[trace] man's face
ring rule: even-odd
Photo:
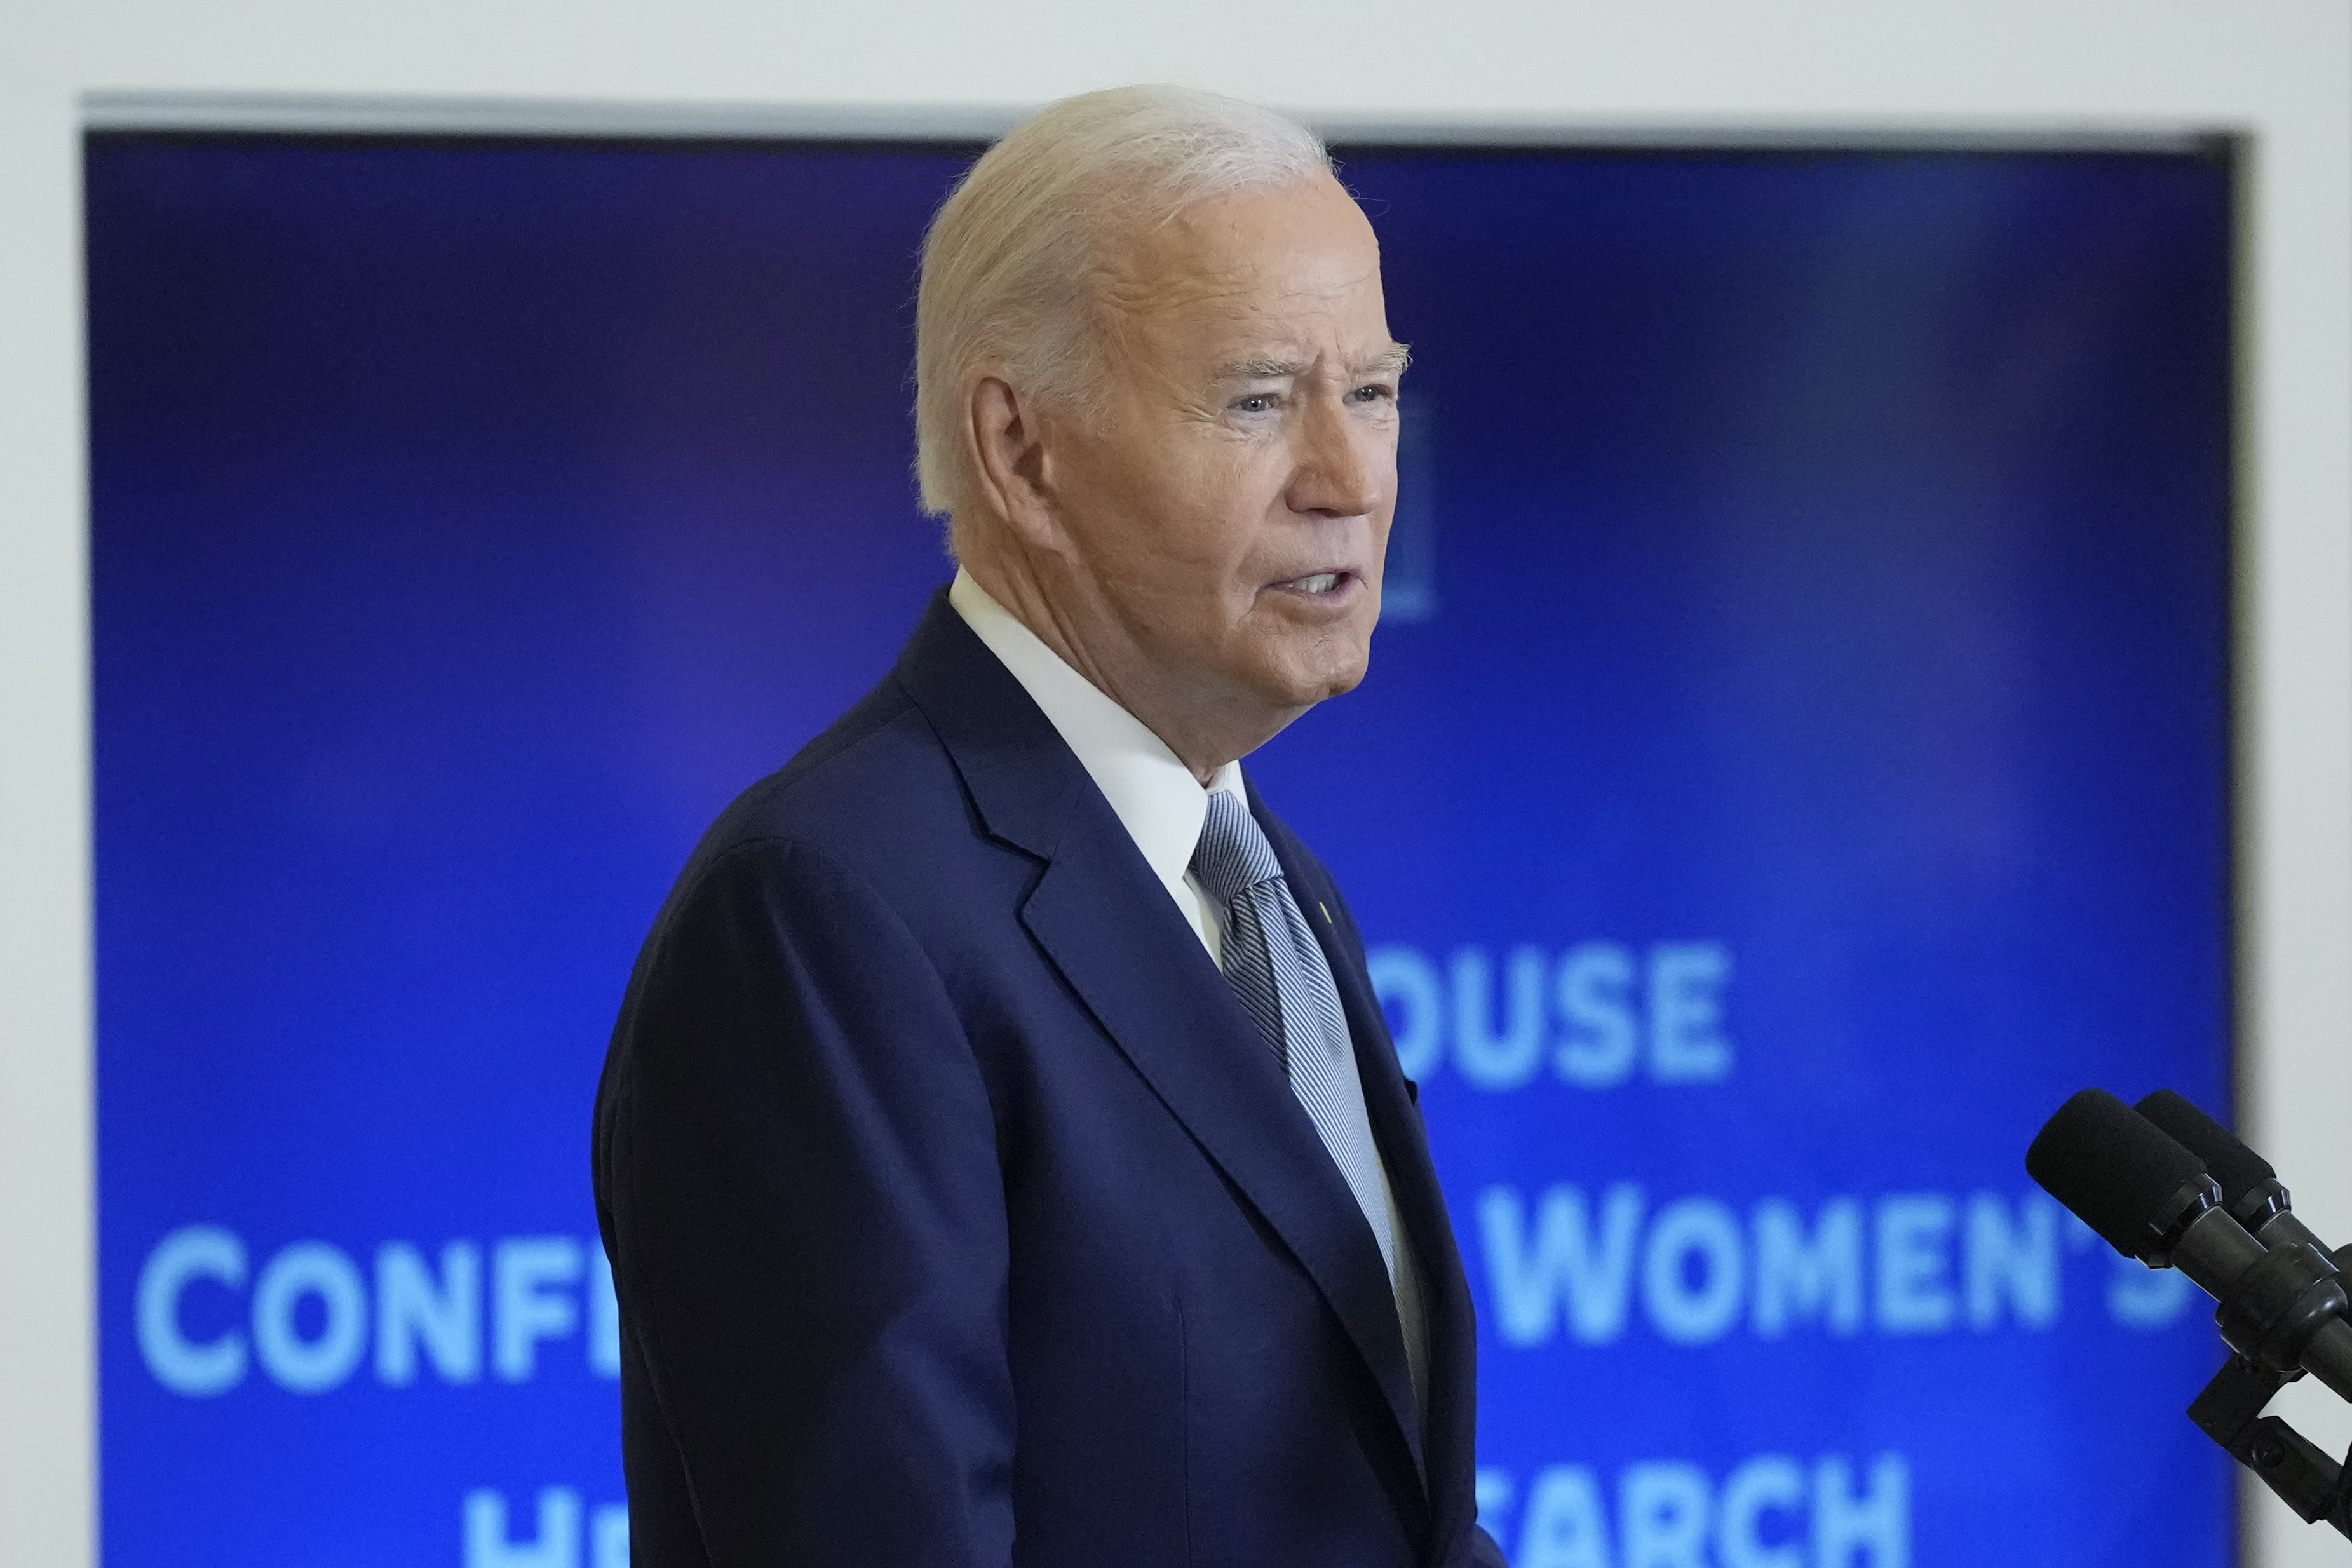
[[[1072,560],[1097,603],[1165,679],[1200,700],[1299,710],[1362,679],[1379,608],[1384,549],[1395,503],[1396,394],[1404,354],[1387,331],[1375,237],[1360,210],[1328,175],[1311,184],[1213,199],[1118,245],[1100,288],[1103,371],[1094,407],[1049,424],[1045,474]]]

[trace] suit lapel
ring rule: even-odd
[[[1057,857],[1023,911],[1028,928],[1143,1078],[1289,1247],[1338,1316],[1382,1388],[1402,1436],[1419,1464],[1420,1436],[1388,1275],[1361,1211],[1254,1024],[1106,806],[1101,814],[1120,842],[1097,846],[1105,854]],[[1136,941],[1142,921],[1108,919],[1098,862],[1121,847],[1136,858],[1132,902],[1157,905],[1145,940]],[[1073,829],[1089,840],[1108,837],[1091,823]]]
[[[1419,1116],[1362,958],[1361,945],[1331,880],[1286,826],[1263,808],[1252,789],[1252,803],[1334,973],[1355,1047],[1370,1118],[1394,1195],[1426,1279],[1431,1357],[1427,1468],[1437,1542],[1468,1527],[1474,1508],[1467,1476],[1453,1476],[1475,1451],[1475,1317],[1449,1217]]]
[[[1390,1283],[1376,1244],[1350,1192],[1249,1017],[1107,803],[1035,704],[941,596],[936,598],[900,659],[897,678],[916,700],[957,765],[988,832],[1048,862],[1020,910],[1024,926],[1131,1065],[1291,1251],[1339,1321],[1382,1390],[1400,1435],[1418,1468],[1423,1448]]]

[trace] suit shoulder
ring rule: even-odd
[[[720,859],[754,847],[789,843],[814,851],[886,893],[927,866],[935,874],[972,847],[980,835],[960,773],[921,709],[894,676],[887,677],[777,771],[747,788],[721,812],[701,840],[679,879],[681,888],[696,883]]]

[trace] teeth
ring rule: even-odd
[[[1294,580],[1288,586],[1306,593],[1319,594],[1332,591],[1337,586],[1338,574],[1327,573]]]

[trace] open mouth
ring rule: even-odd
[[[1336,593],[1353,574],[1346,572],[1326,572],[1304,576],[1271,584],[1279,589],[1308,595],[1326,595]]]

